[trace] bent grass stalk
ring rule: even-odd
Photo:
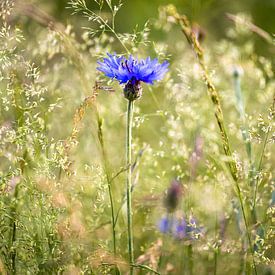
[[[268,141],[269,136],[271,131],[271,129],[269,129],[266,133],[264,141],[261,152],[260,159],[258,164],[257,171],[260,172],[262,168],[262,164],[265,151]],[[259,176],[257,176],[255,186],[253,198],[253,210],[256,206],[257,194],[258,190],[259,180]],[[275,95],[274,93],[272,105],[270,111],[271,109],[271,113],[274,113],[275,109]],[[270,128],[270,125],[269,126]]]
[[[115,224],[116,226],[115,217],[115,213],[113,196],[111,186],[112,179],[110,175],[110,171],[109,164],[104,143],[103,133],[102,128],[102,119],[100,116],[96,103],[96,99],[98,95],[98,91],[103,88],[99,86],[97,82],[96,82],[93,88],[93,92],[91,96],[86,97],[82,104],[76,109],[73,119],[73,129],[71,134],[65,143],[66,154],[69,155],[71,147],[76,141],[80,126],[79,126],[84,117],[86,109],[91,106],[95,107],[96,118],[97,120],[98,130],[97,134],[101,149],[103,165],[104,167],[104,172],[107,180],[109,200],[110,200],[111,214],[112,233],[113,243],[113,252],[115,257],[117,251],[116,246],[116,237]]]
[[[102,129],[102,120],[99,114],[96,104],[96,97],[98,96],[98,92],[101,88],[96,81],[93,90],[93,94],[85,98],[84,102],[80,106],[76,111],[74,115],[74,125],[73,130],[71,136],[67,139],[67,144],[73,143],[76,141],[76,137],[79,131],[79,124],[82,120],[84,116],[86,108],[93,104],[96,113],[98,128],[98,137],[101,149],[104,169],[107,181],[109,198],[111,207],[111,222],[112,226],[113,246],[113,252],[116,257],[116,243],[115,220],[114,206],[111,185],[112,180],[109,171],[109,165],[104,144],[103,134]],[[74,45],[67,35],[62,32],[58,32],[64,39],[64,44],[71,56],[76,62],[77,66],[76,67],[79,74],[82,86],[85,94],[89,94],[89,87],[85,84],[89,82],[85,74],[83,73],[84,69],[84,64],[82,56],[79,54]],[[68,150],[71,148],[67,148]],[[66,153],[69,154],[69,152]]]
[[[10,243],[11,269],[11,274],[16,274],[17,272],[16,262],[17,252],[16,244],[17,238],[17,234],[18,214],[18,204],[20,183],[15,186],[14,193],[14,200],[11,207],[11,221],[10,225],[11,229]],[[20,166],[21,176],[25,175],[24,174],[24,171],[26,159],[26,151],[24,152],[22,161],[20,162]]]
[[[242,137],[245,144],[247,156],[249,160],[249,165],[250,169],[248,177],[249,183],[253,194],[253,189],[255,194],[256,187],[255,178],[254,180],[255,174],[255,166],[252,157],[252,145],[250,140],[249,139],[249,133],[246,119],[245,114],[245,105],[243,99],[242,91],[241,86],[241,78],[240,74],[237,68],[233,74],[234,86],[236,101],[236,103],[237,109],[239,113],[242,125],[241,126]],[[256,224],[257,220],[257,215],[255,206],[252,201],[251,214],[253,224]],[[253,196],[254,198],[254,193]]]
[[[133,242],[132,225],[132,198],[131,200],[132,193],[131,195],[132,189],[132,172],[131,165],[132,157],[131,159],[132,139],[132,127],[133,117],[134,105],[134,101],[130,100],[128,100],[127,116],[126,143],[126,162],[127,172],[126,183],[127,205],[127,219],[128,241],[128,251],[129,255],[130,273],[131,275],[133,274],[134,256]]]
[[[126,45],[125,44],[120,38],[118,34],[115,30],[115,15],[113,7],[111,6],[110,2],[106,1],[112,13],[112,21],[111,25],[100,15],[94,12],[94,11],[87,7],[85,0],[78,0],[76,1],[70,1],[71,6],[75,9],[75,13],[78,12],[82,12],[84,16],[86,16],[90,21],[91,19],[92,18],[96,19],[95,21],[99,22],[106,30],[107,31],[111,32],[115,37],[127,53],[129,54],[130,52]]]
[[[11,260],[11,274],[16,274],[16,258],[17,254],[15,242],[16,242],[17,224],[17,211],[18,199],[18,195],[19,189],[18,191],[19,186],[17,184],[15,187],[14,196],[14,200],[13,204],[11,208],[11,231],[10,244],[10,248],[11,254],[10,252]]]
[[[202,71],[204,81],[205,81],[209,95],[213,104],[217,123],[218,124],[222,140],[223,147],[225,154],[229,159],[228,164],[229,170],[234,181],[237,195],[241,208],[246,230],[247,237],[252,257],[253,264],[253,268],[256,275],[257,275],[257,270],[255,261],[254,256],[254,252],[250,234],[242,196],[241,191],[238,180],[238,176],[237,167],[235,162],[232,158],[232,154],[227,133],[226,130],[223,117],[223,113],[220,100],[219,95],[210,77],[205,63],[203,50],[198,41],[193,31],[192,31],[190,23],[186,17],[179,14],[174,6],[170,5],[167,9],[168,13],[175,18],[186,38],[188,42],[191,46],[196,56]]]
[[[104,143],[102,127],[102,120],[96,107],[96,113],[98,125],[98,138],[100,143],[102,154],[104,169],[107,181],[109,198],[110,202],[111,210],[111,222],[112,226],[113,246],[113,251],[115,257],[116,255],[116,240],[115,221],[115,214],[113,197],[111,185],[111,177],[109,171],[109,164],[105,148]]]

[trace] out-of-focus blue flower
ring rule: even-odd
[[[181,219],[177,221],[174,231],[174,237],[178,239],[183,239],[185,238],[190,240],[197,239],[202,235],[202,228],[200,227],[198,227],[196,220],[191,216],[188,223],[185,219],[186,218],[181,218]]]
[[[172,228],[173,221],[167,217],[163,217],[163,219],[162,217],[158,224],[159,231],[162,233],[167,233],[171,232],[171,228]]]
[[[182,220],[177,221],[177,223],[175,227],[174,236],[178,239],[182,239],[186,237],[187,225],[185,218],[180,219]]]
[[[203,228],[198,226],[196,221],[194,217],[191,216],[188,221],[183,217],[177,219],[172,216],[168,217],[165,217],[161,218],[158,224],[158,228],[161,233],[167,234],[171,234],[175,239],[182,240],[182,239],[189,240],[195,240],[200,238],[203,234]]]
[[[188,226],[187,224],[186,231],[187,236],[188,234],[189,239],[197,239],[203,234],[202,227],[199,227],[196,220],[193,216],[190,216]]]
[[[103,59],[103,62],[98,61],[99,67],[96,68],[102,72],[108,77],[118,80],[121,84],[124,83],[130,82],[134,85],[140,82],[144,82],[152,85],[154,81],[161,80],[164,76],[168,69],[169,64],[166,60],[162,63],[159,63],[157,58],[153,59],[149,58],[139,60],[130,55],[128,59],[124,57],[119,57],[114,53],[113,55],[108,53],[108,57]]]

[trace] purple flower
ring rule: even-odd
[[[175,225],[174,237],[178,239],[182,239],[186,237],[187,224],[185,219],[183,218],[180,220],[178,220],[176,226]]]
[[[150,56],[149,58],[139,60],[130,55],[128,59],[124,57],[119,57],[114,53],[113,55],[108,53],[108,57],[103,59],[103,62],[98,61],[99,67],[96,68],[102,72],[108,77],[118,80],[121,84],[124,83],[130,82],[134,84],[141,82],[144,82],[152,85],[154,81],[161,80],[164,76],[168,69],[169,62],[165,61],[163,63],[159,63],[157,58],[151,60]]]
[[[124,57],[120,57],[115,54],[111,54],[107,53],[108,57],[103,59],[103,62],[98,61],[99,67],[96,68],[102,72],[108,77],[118,80],[121,84],[126,83],[124,90],[124,94],[125,98],[131,101],[138,99],[142,96],[142,92],[141,81],[152,85],[154,81],[161,80],[164,76],[167,71],[169,63],[165,60],[163,63],[159,63],[157,58],[153,60],[149,57],[145,59],[139,60],[130,55],[128,59]]]
[[[201,228],[197,226],[196,220],[192,217],[191,216],[188,223],[185,219],[186,218],[180,218],[182,219],[178,220],[174,230],[174,237],[177,239],[183,239],[185,238],[190,240],[194,239],[198,239],[202,232],[201,233]]]
[[[197,223],[196,219],[192,216],[190,216],[188,226],[187,224],[186,231],[187,236],[188,234],[189,239],[197,239],[203,234],[202,229],[202,227],[199,227],[197,224]]]
[[[165,216],[167,217],[163,217],[159,220],[158,227],[159,231],[164,234],[169,234],[175,238],[177,240],[196,240],[200,238],[203,234],[203,228],[198,226],[196,221],[194,217],[190,216],[189,221],[186,220],[183,216],[179,218],[176,218],[172,216]]]
[[[162,233],[169,233],[171,231],[172,225],[173,222],[168,217],[165,217],[161,218],[161,219],[158,224],[159,231]]]

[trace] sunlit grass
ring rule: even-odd
[[[159,19],[152,19],[142,28],[126,34],[117,32],[115,19],[124,7],[109,0],[97,1],[99,7],[92,11],[82,0],[70,2],[71,16],[85,16],[91,27],[83,29],[53,21],[34,6],[31,14],[13,6],[13,1],[5,0],[1,5],[0,54],[0,234],[0,274],[126,274],[130,271],[127,232],[126,175],[131,176],[134,259],[131,264],[136,274],[256,274],[272,274],[274,270],[274,136],[274,73],[271,59],[257,55],[254,47],[255,27],[244,14],[226,30],[226,38],[215,42],[207,31],[178,14],[173,6],[159,7]],[[132,127],[131,168],[125,161],[126,102],[121,85],[106,78],[96,70],[97,62],[108,52],[116,52],[127,57],[130,52],[139,58],[156,57],[160,60],[169,60],[169,71],[163,80],[152,86],[144,85],[142,99],[136,100]],[[20,11],[31,20],[42,24],[31,40],[16,24]],[[169,189],[175,181],[181,185],[174,193]],[[160,40],[153,40],[154,32],[160,33]],[[265,39],[266,47],[271,47],[270,40]],[[164,227],[167,220],[170,226]]]

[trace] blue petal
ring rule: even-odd
[[[126,60],[124,57],[120,57],[115,54],[106,53],[108,57],[103,59],[103,62],[98,62],[99,66],[97,69],[102,72],[108,77],[113,78],[117,80],[121,83],[126,83],[131,80],[135,79],[137,81],[142,81],[146,83],[153,84],[154,81],[162,79],[168,70],[169,63],[166,61],[162,63],[163,64],[158,63],[158,59],[156,58],[152,60],[148,57],[139,61],[131,55]]]
[[[170,222],[168,218],[166,217],[164,218],[162,218],[159,222],[158,227],[161,233],[168,233],[170,230]]]

